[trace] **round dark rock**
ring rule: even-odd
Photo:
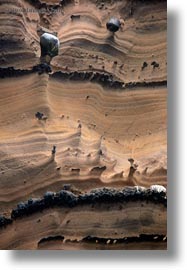
[[[112,17],[107,23],[106,25],[107,29],[111,32],[117,32],[119,29],[121,24],[119,20],[120,19],[118,19],[114,17]]]
[[[59,48],[60,44],[59,40],[55,35],[48,33],[44,33],[40,38],[41,53],[41,57],[42,56],[50,55],[48,56],[53,57],[57,55],[58,55]]]

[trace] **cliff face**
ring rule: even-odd
[[[74,188],[83,192],[87,192],[94,188],[107,186],[119,188],[136,185],[147,187],[154,184],[167,185],[166,175],[167,171],[167,64],[166,48],[167,14],[166,1],[121,0],[115,1],[110,0],[44,1],[9,0],[1,1],[0,10],[0,193],[0,213],[8,215],[17,202],[41,195],[48,190],[58,191],[67,183],[73,184]],[[59,55],[53,58],[51,62],[51,72],[41,71],[40,35],[47,32],[57,35],[60,41]],[[120,30],[114,34],[106,30],[106,22],[114,16],[120,19],[121,25]],[[42,112],[44,117],[40,120],[35,117],[36,112]],[[51,151],[55,144],[57,153],[52,156]],[[6,228],[2,235],[6,236]],[[33,247],[37,248],[36,241]],[[161,233],[166,235],[166,230]],[[99,238],[105,237],[99,234]],[[85,232],[84,237],[88,236]]]

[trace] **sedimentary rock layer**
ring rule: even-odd
[[[0,198],[1,202],[6,202],[24,197],[40,189],[56,183],[60,181],[98,179],[103,183],[122,181],[123,185],[136,184],[146,186],[153,184],[159,184],[166,185],[166,100],[167,94],[165,86],[158,86],[140,87],[129,90],[115,88],[115,91],[104,87],[99,83],[86,80],[82,82],[78,80],[64,80],[54,75],[32,73],[28,75],[1,79],[1,98],[0,102],[1,110],[0,120],[1,130],[1,165]],[[129,179],[130,164],[127,159],[132,157],[139,164],[138,171]],[[35,114],[38,110],[48,117],[45,121],[36,119]],[[54,161],[51,156],[52,145],[57,145],[57,151]]]
[[[53,59],[52,64],[54,69],[60,70],[67,69],[76,71],[81,70],[88,70],[92,69],[100,71],[104,70],[109,73],[114,74],[127,83],[130,81],[140,82],[145,81],[161,81],[166,80],[167,75],[166,68],[167,64],[166,55],[166,24],[167,18],[166,5],[166,1],[142,1],[138,0],[114,1],[98,1],[86,0],[61,2],[55,1],[56,6],[53,6],[54,12],[50,11],[50,5],[54,5],[53,1],[42,1],[43,6],[37,1],[18,1],[8,0],[1,3],[0,25],[1,39],[1,60],[0,65],[5,67],[12,66],[19,68],[32,68],[39,60],[40,52],[39,39],[41,34],[45,31],[53,33],[57,33],[61,43],[59,56]],[[121,19],[121,30],[112,36],[106,29],[106,23],[110,17],[114,15]],[[46,12],[41,12],[38,8],[44,8]],[[158,64],[155,67],[154,62]]]
[[[118,240],[117,248],[134,249],[137,243],[139,248],[165,248],[166,222],[166,207],[153,201],[142,204],[138,201],[129,200],[121,210],[120,201],[115,206],[109,202],[101,205],[93,202],[93,210],[91,205],[76,205],[73,209],[45,208],[43,213],[36,212],[29,216],[12,221],[9,216],[19,201],[26,201],[30,198],[41,197],[48,189],[57,192],[66,184],[73,184],[76,196],[98,187],[122,188],[137,185],[147,187],[156,183],[167,187],[167,62],[166,58],[167,42],[167,19],[166,0],[116,0],[71,0],[66,1],[50,0],[46,1],[40,0],[1,0],[0,7],[0,214],[0,224],[8,226],[0,232],[2,237],[0,242],[1,248],[50,248],[73,249],[99,248],[108,249],[114,248],[105,242]],[[40,37],[45,31],[58,36],[60,43],[59,55],[53,58],[49,66],[41,57]],[[113,15],[121,21],[121,28],[114,34],[106,30],[106,24]],[[69,224],[64,225],[66,214],[71,216],[73,224],[77,223],[77,236],[71,234],[74,230]],[[117,235],[111,235],[111,230],[115,231],[115,225],[112,214],[117,222]],[[125,230],[123,221],[126,217],[131,221]],[[143,222],[133,223],[131,216],[140,221],[142,212]],[[127,233],[131,222],[135,233]],[[89,227],[86,223],[92,216],[92,209],[94,214]],[[103,227],[108,224],[108,231],[103,232]],[[29,237],[31,236],[36,228],[36,238]],[[62,244],[63,239],[70,239],[70,241]],[[71,242],[72,239],[82,241],[78,243]],[[56,153],[52,155],[52,150],[55,145]],[[147,220],[150,225],[143,225]],[[40,120],[36,115],[42,115]],[[92,234],[89,228],[94,228]],[[156,218],[161,215],[160,221]]]
[[[77,243],[77,248],[82,246],[86,243],[90,243],[90,248],[93,248],[93,242],[101,245],[97,248],[106,248],[106,245],[118,243],[117,247],[113,246],[114,249],[124,248],[133,249],[134,245],[130,247],[129,243],[145,243],[153,248],[156,240],[155,248],[159,246],[163,247],[163,240],[166,246],[166,197],[166,193],[150,189],[142,189],[140,186],[135,188],[127,188],[123,190],[105,189],[96,189],[87,194],[74,195],[72,192],[63,190],[56,194],[47,192],[42,199],[29,200],[28,202],[18,204],[17,208],[12,211],[12,217],[13,223],[0,230],[1,241],[0,247],[4,249],[25,249],[23,248],[36,249],[42,247],[43,244],[54,242],[63,249],[63,245],[66,246],[65,242],[73,242]]]

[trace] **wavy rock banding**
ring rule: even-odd
[[[65,215],[54,205],[55,209],[45,208],[42,218],[53,216],[56,221],[54,232],[52,219],[42,227],[43,233],[39,229],[33,242],[25,232],[25,238],[13,231],[21,226],[25,228],[30,227],[30,234],[39,214],[37,211],[25,218],[12,221],[10,217],[12,211],[20,201],[26,201],[30,198],[41,198],[45,192],[52,190],[57,194],[63,185],[73,185],[76,201],[95,188],[112,188],[123,189],[127,187],[140,186],[148,188],[152,185],[161,185],[167,187],[167,41],[167,14],[166,1],[129,0],[119,1],[108,0],[100,1],[94,0],[50,1],[9,0],[1,1],[0,10],[0,214],[0,219],[2,238],[1,248],[59,248],[64,239],[71,240],[64,243],[63,249],[95,249],[92,240],[101,242],[96,248],[112,248],[109,244],[102,246],[102,241],[123,241],[116,248],[133,248],[133,244],[124,245],[123,238],[137,237],[142,241],[138,248],[165,248],[166,222],[166,205],[159,204],[155,206],[154,196],[152,192],[147,207],[143,206],[147,217],[153,208],[163,217],[163,228],[160,232],[156,222],[154,231],[149,230],[149,236],[144,236],[144,227],[136,227],[138,233],[129,235],[118,226],[116,238],[108,232],[90,234],[84,223],[86,218],[83,214],[85,209],[88,218],[92,212],[91,205],[77,205],[69,210],[75,222],[78,216],[74,211],[76,209],[82,218],[77,228],[86,231],[72,240],[70,227],[67,236],[61,223]],[[41,59],[40,38],[43,33],[55,34],[60,41],[59,54],[47,64]],[[108,200],[103,209],[99,209],[98,202],[93,201],[94,214],[91,227],[100,220],[100,227],[106,225],[101,214],[105,214],[107,221],[114,210],[116,216],[126,216],[129,210],[119,210],[120,202],[116,202],[116,207]],[[140,204],[131,197],[128,203],[124,201],[137,219],[139,219]],[[114,33],[107,30],[106,25],[111,17],[119,18],[120,29]],[[110,226],[111,230],[115,227],[112,220]],[[45,241],[39,241],[49,237],[53,238]],[[81,239],[81,243],[76,243],[76,239]],[[156,236],[160,241],[154,242]],[[91,239],[87,245],[87,239]]]

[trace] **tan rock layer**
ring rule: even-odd
[[[146,81],[161,81],[166,80],[167,75],[166,42],[166,30],[167,18],[166,1],[148,1],[145,3],[141,1],[102,1],[103,7],[100,2],[90,0],[76,1],[68,1],[64,7],[63,3],[58,7],[56,12],[51,12],[47,11],[48,5],[56,5],[57,3],[42,1],[45,13],[40,12],[40,3],[33,7],[30,1],[17,1],[10,0],[2,2],[0,9],[0,17],[1,49],[0,53],[1,59],[0,65],[5,67],[12,66],[19,68],[32,68],[33,65],[39,63],[40,52],[39,39],[44,30],[53,33],[57,33],[60,40],[60,55],[52,60],[52,65],[55,70],[69,69],[78,71],[91,69],[100,71],[104,70],[109,73],[114,74],[119,78],[126,83],[130,81],[137,81],[141,82]],[[121,19],[122,25],[121,29],[113,36],[106,30],[106,23],[113,14]],[[72,21],[71,16],[75,14],[81,15],[78,19]],[[34,8],[38,8],[38,12],[28,12]],[[154,69],[153,62],[157,62],[158,66]],[[145,61],[147,66],[143,69]]]
[[[167,92],[165,86],[140,88],[131,91],[106,88],[97,83],[66,80],[66,81],[46,75],[31,74],[15,78],[3,79],[0,86],[1,99],[0,104],[1,111],[0,120],[1,129],[0,134],[1,141],[0,160],[1,166],[0,201],[5,202],[27,196],[43,187],[62,181],[73,180],[99,179],[105,184],[121,180],[123,185],[135,184],[149,186],[154,183],[166,185],[166,108]],[[132,158],[139,164],[138,171],[130,183],[128,177],[130,165],[127,158]],[[38,111],[43,112],[47,117],[46,121],[37,120],[34,115]],[[51,159],[51,150],[53,145],[58,146],[55,160]],[[100,171],[102,167],[106,169]]]
[[[66,239],[81,241],[84,238],[91,235],[95,237],[115,239],[134,236],[138,236],[141,234],[152,235],[156,234],[161,235],[166,235],[166,208],[160,204],[156,205],[152,203],[129,202],[123,205],[119,203],[110,205],[97,204],[93,206],[83,206],[70,209],[66,208],[59,209],[45,210],[44,212],[35,214],[29,217],[21,219],[15,221],[5,229],[0,229],[0,235],[1,239],[0,244],[0,249],[37,249],[41,239],[52,236],[61,235]],[[63,245],[61,242],[59,248],[63,249]],[[125,244],[122,248],[125,249]]]

